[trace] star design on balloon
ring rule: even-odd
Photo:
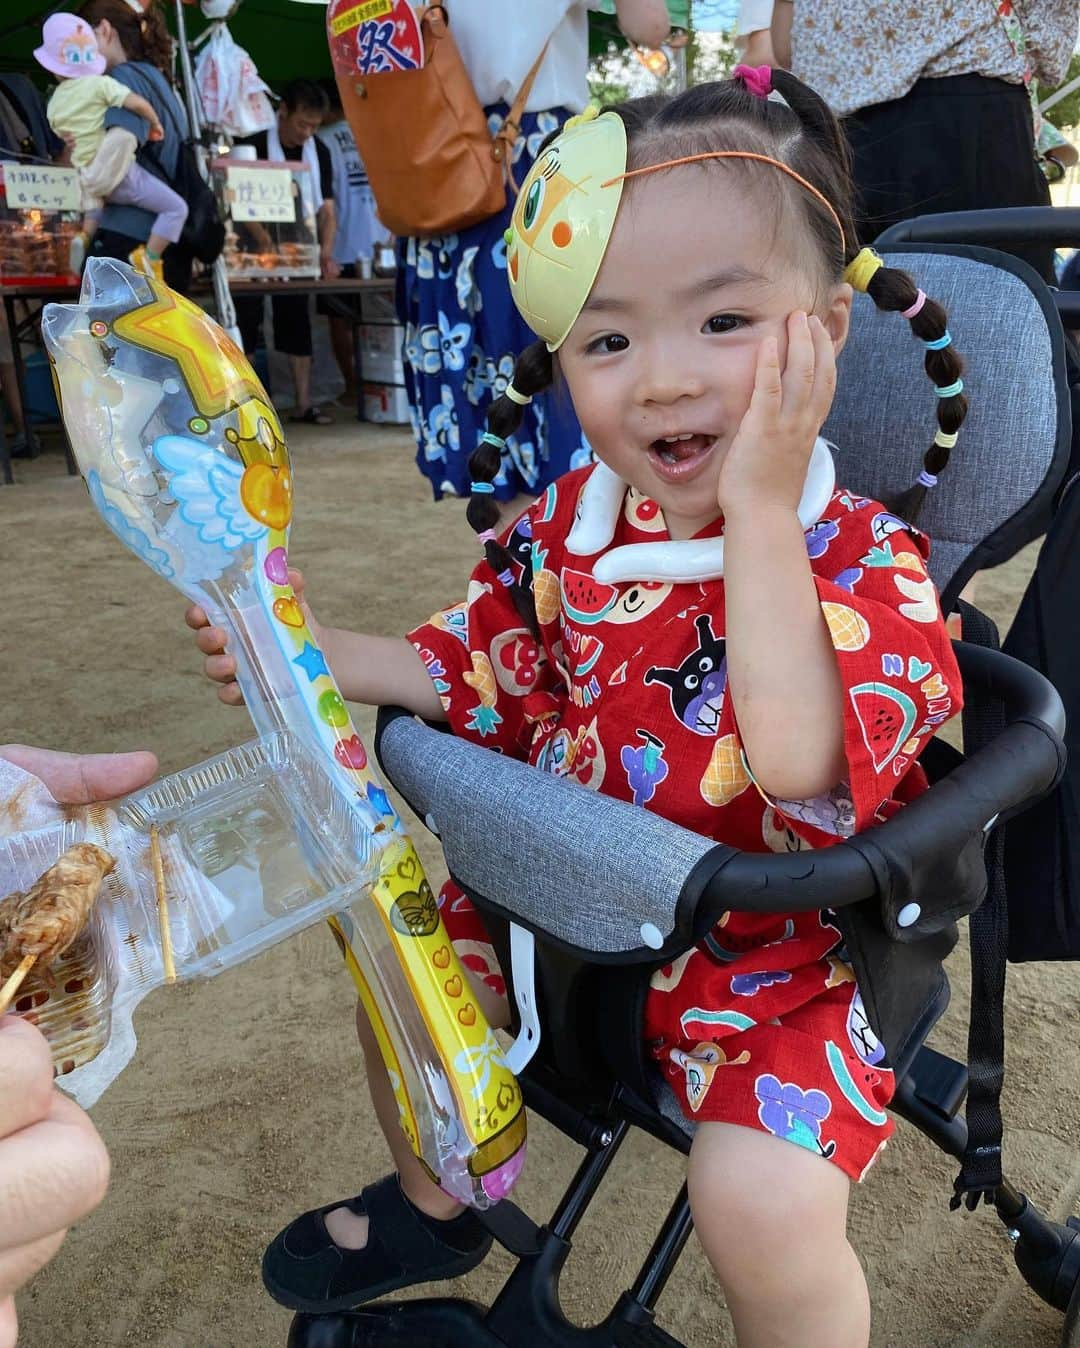
[[[163,285],[147,277],[154,296],[153,301],[116,317],[112,326],[114,336],[176,362],[198,413],[210,421],[253,398],[268,402],[267,394],[243,352],[201,308]]]
[[[367,786],[367,796],[370,803],[379,814],[384,816],[395,814],[385,790],[369,782]]]
[[[310,642],[305,642],[303,648],[298,656],[294,657],[293,662],[299,666],[308,677],[310,682],[314,683],[320,676],[329,674],[329,670],[322,652]]]

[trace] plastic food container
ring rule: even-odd
[[[165,778],[109,807],[89,807],[78,820],[0,839],[0,896],[28,888],[75,841],[97,842],[116,858],[116,868],[106,879],[86,930],[51,970],[31,970],[12,1008],[36,1023],[50,1043],[57,1073],[66,1076],[65,1088],[84,1104],[93,1103],[135,1052],[132,1011],[149,990],[167,981],[150,838],[156,825],[164,879],[165,905],[178,981],[213,976],[347,906],[375,880],[380,845],[347,808],[321,760],[297,737],[284,731],[251,742]]]

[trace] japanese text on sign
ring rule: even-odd
[[[247,221],[292,222],[297,219],[292,174],[288,169],[245,167],[230,165],[227,169],[227,191],[231,206],[231,214],[234,221]]]
[[[3,178],[8,208],[54,211],[79,211],[81,203],[81,193],[77,170],[50,165],[15,164],[10,162],[3,165]]]
[[[411,33],[404,21],[398,22],[392,19],[379,23],[365,23],[358,32],[356,65],[361,74],[378,74],[398,70],[417,70],[421,63],[419,34],[414,21]]]
[[[382,18],[389,14],[393,8],[392,0],[366,0],[334,18],[331,23],[331,34],[337,36],[349,29],[369,20]]]

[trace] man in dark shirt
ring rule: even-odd
[[[298,78],[284,89],[275,128],[258,133],[243,143],[254,145],[258,158],[307,163],[309,170],[303,214],[315,216],[319,245],[322,278],[335,280],[341,270],[333,259],[336,224],[331,156],[316,135],[327,109],[326,94],[318,84]],[[291,420],[323,425],[331,423],[332,417],[311,403],[312,330],[307,296],[275,295],[272,299],[274,346],[288,356],[297,396]],[[261,334],[263,305],[262,298],[242,297],[236,303],[237,320],[247,353],[254,352]],[[256,234],[260,226],[247,223],[244,228]]]

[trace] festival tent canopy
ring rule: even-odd
[[[296,0],[242,0],[237,12],[229,21],[229,28],[236,42],[250,53],[264,79],[275,89],[297,76],[316,78],[332,74],[325,34],[325,11],[323,3],[300,3]],[[0,8],[0,70],[39,73],[32,54],[40,39],[41,26],[48,14],[59,9],[77,10],[80,1],[4,0]],[[613,18],[601,11],[591,16],[593,47],[601,51],[618,34]],[[208,25],[196,4],[183,5],[189,38],[194,38]],[[668,0],[673,23],[684,27],[688,20],[690,0]],[[174,4],[165,5],[171,27],[175,32]],[[605,0],[605,8],[614,11],[613,0]]]

